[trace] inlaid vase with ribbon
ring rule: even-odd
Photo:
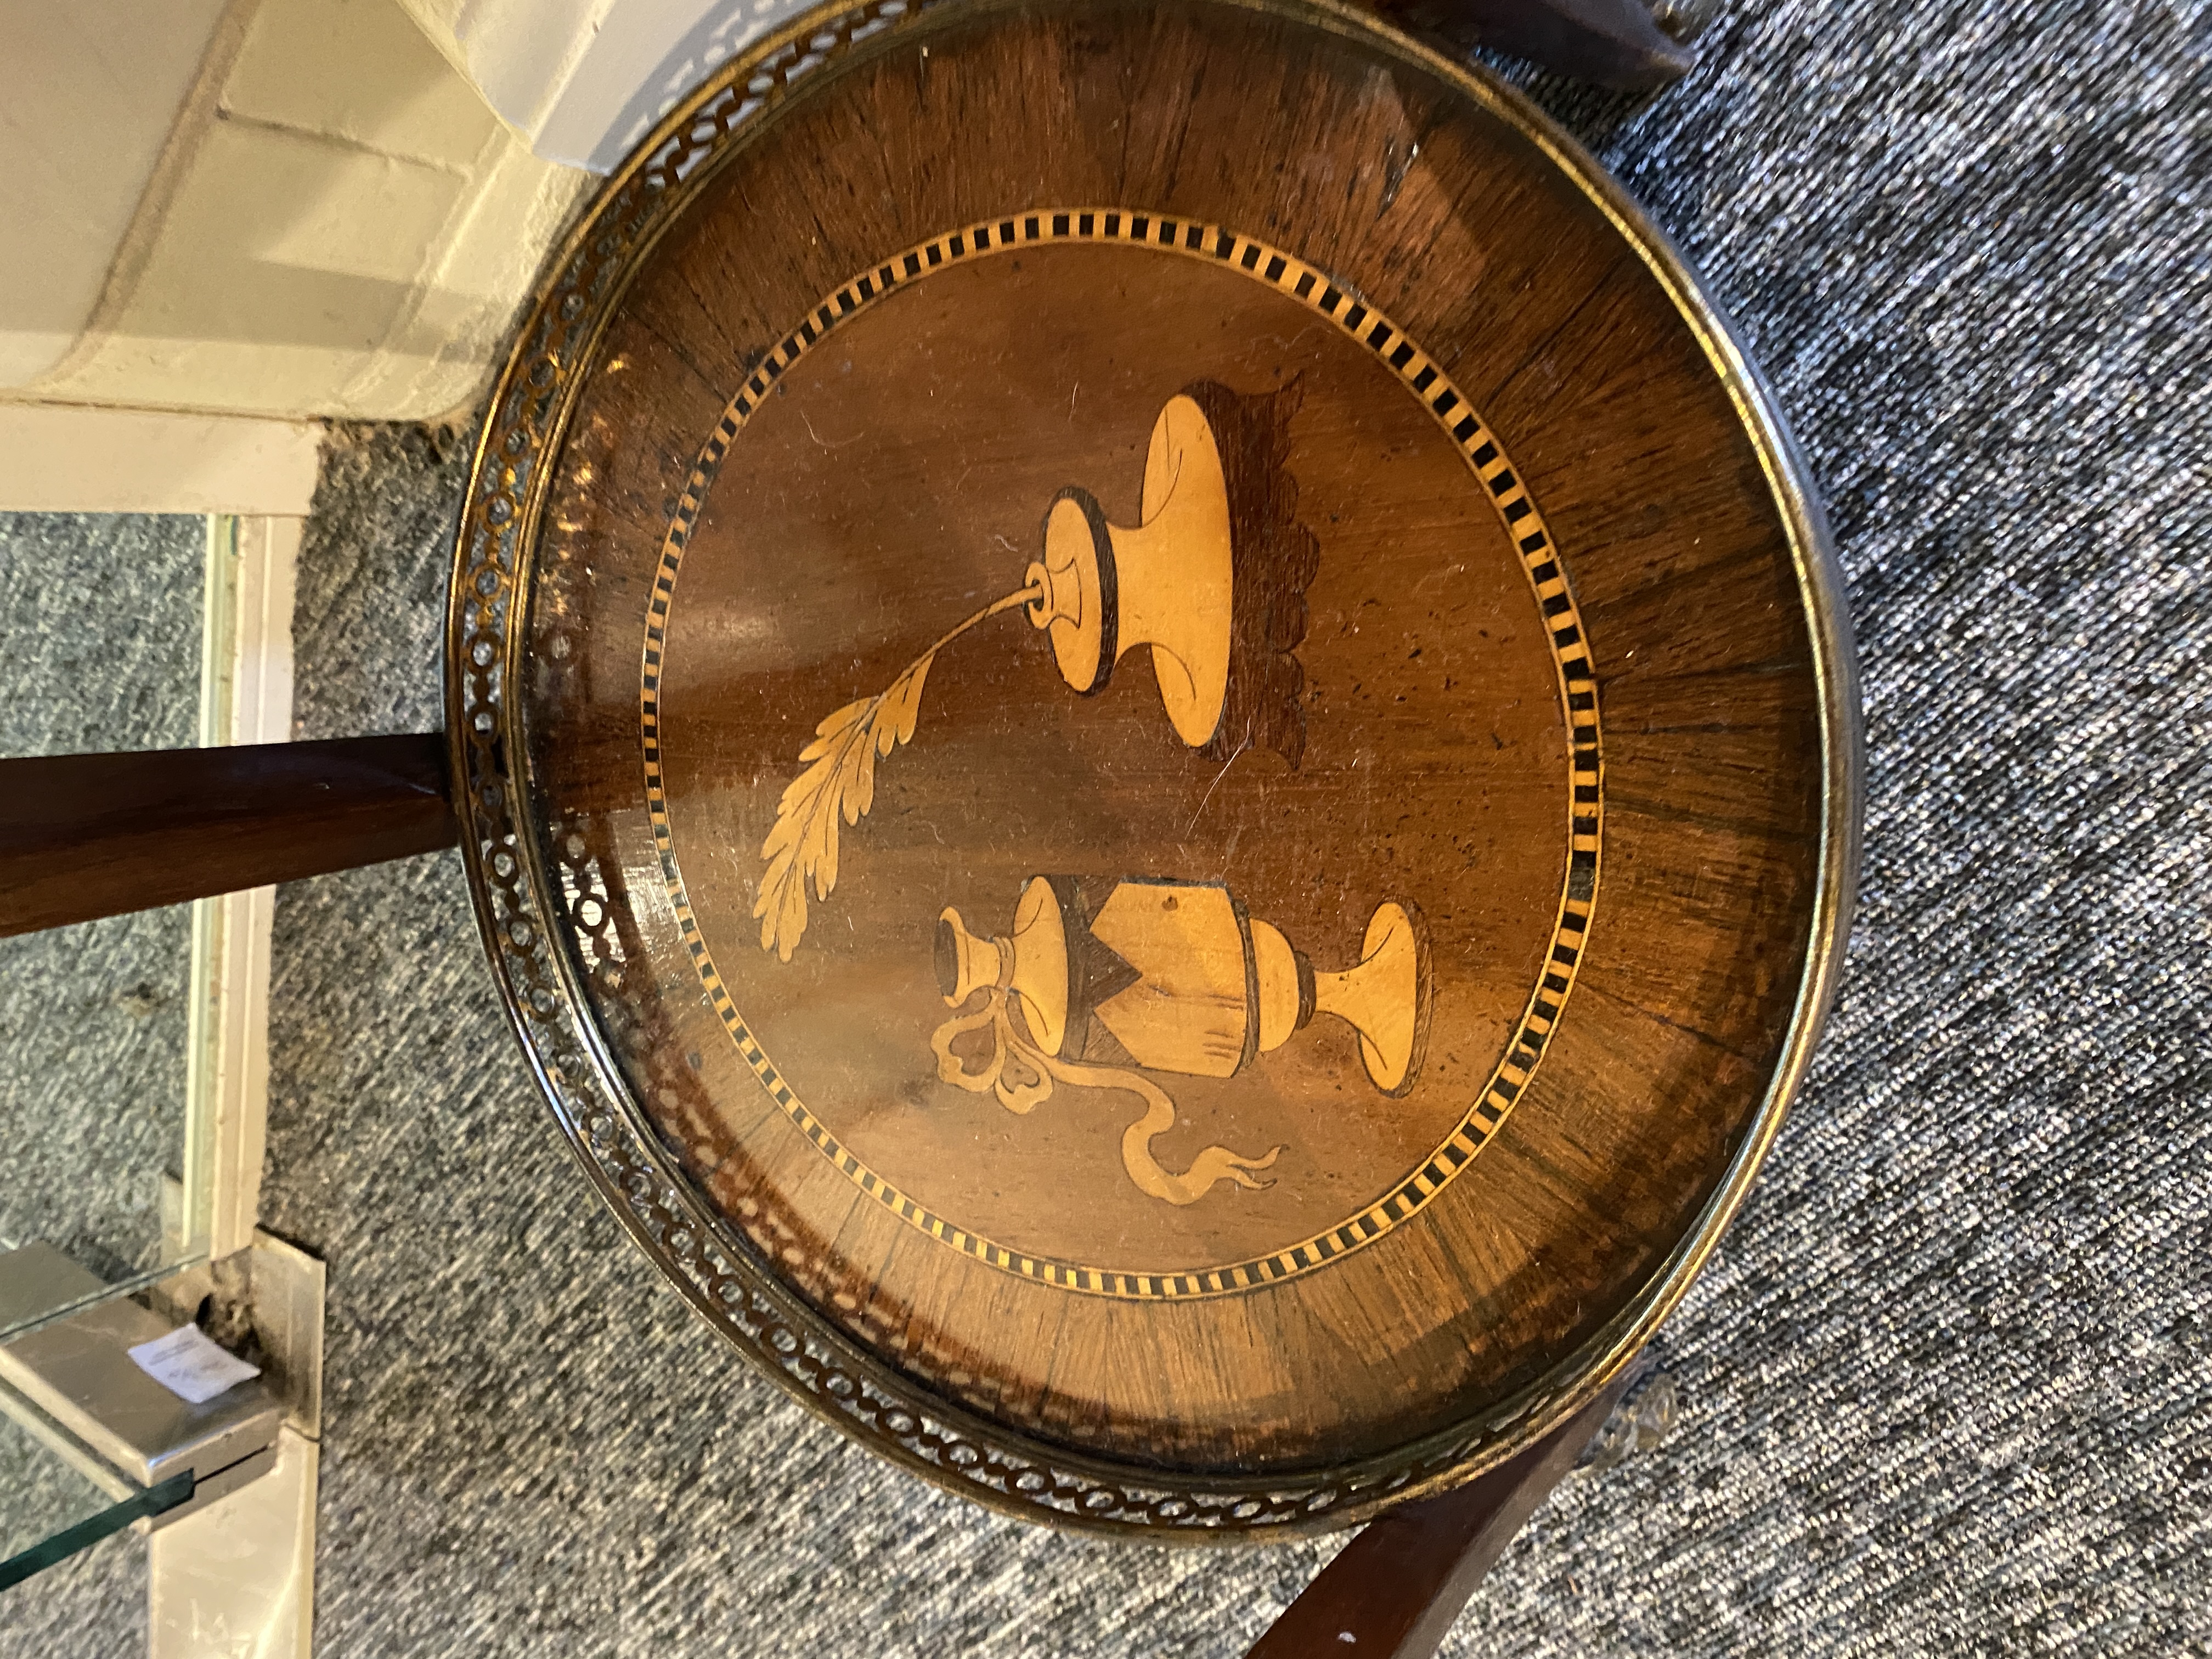
[[[1419,910],[1406,901],[1384,902],[1370,916],[1358,959],[1340,971],[1320,971],[1278,927],[1257,917],[1221,882],[1039,875],[1024,884],[1008,933],[980,937],[952,908],[942,913],[936,936],[936,968],[941,994],[956,1013],[933,1038],[942,1078],[976,1092],[991,1089],[1008,1109],[1024,1113],[1050,1096],[1054,1084],[1130,1091],[1146,1099],[1149,1109],[1124,1135],[1124,1165],[1141,1189],[1174,1203],[1190,1203],[1224,1178],[1252,1188],[1276,1153],[1251,1158],[1210,1146],[1181,1176],[1161,1169],[1149,1143],[1175,1123],[1174,1103],[1144,1072],[1231,1078],[1325,1014],[1349,1028],[1367,1079],[1385,1095],[1405,1095],[1418,1079],[1425,1046],[1432,979]],[[953,1048],[965,1035],[989,1032],[990,1057],[976,1066]]]

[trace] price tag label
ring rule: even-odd
[[[259,1376],[259,1369],[234,1356],[212,1341],[195,1325],[186,1324],[164,1336],[128,1349],[129,1357],[150,1377],[188,1402],[198,1404],[211,1401],[239,1383]]]

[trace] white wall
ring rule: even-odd
[[[540,158],[601,173],[611,172],[666,112],[735,52],[807,9],[812,0],[402,0],[446,56],[475,83],[491,106]]]
[[[395,0],[0,0],[0,393],[42,402],[209,410],[285,416],[435,417],[475,399],[548,247],[590,182],[587,174],[540,160],[502,124]]]
[[[178,0],[152,6],[141,0],[68,0],[68,3],[0,3],[0,293],[7,305],[0,337],[0,387],[22,386],[48,371],[75,342],[92,314],[112,263],[197,76],[223,9],[224,0]]]

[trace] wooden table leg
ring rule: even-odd
[[[318,742],[0,760],[0,936],[25,933],[366,865],[456,845],[459,831],[448,799],[445,736],[437,732]]]
[[[1667,0],[1658,7],[1641,0],[1363,0],[1371,9],[1408,32],[1434,36],[1461,52],[1484,46],[1528,60],[1545,69],[1601,86],[1625,91],[1650,91],[1678,79],[1695,64],[1695,54],[1664,27],[1699,10],[1684,0]]]
[[[1434,1654],[1488,1569],[1601,1430],[1615,1406],[1649,1368],[1632,1364],[1586,1408],[1534,1446],[1461,1488],[1390,1511],[1370,1524],[1337,1555],[1249,1650],[1247,1659],[1425,1659]]]

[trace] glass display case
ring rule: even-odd
[[[138,1456],[87,1414],[84,1377],[123,1367],[122,1386],[158,1388],[106,1347],[180,1322],[172,1291],[210,1255],[210,1030],[196,1012],[220,938],[221,901],[128,915],[0,940],[0,1586],[17,1581],[129,1525],[173,1510],[193,1495],[194,1475]],[[229,688],[205,672],[209,618],[218,614],[230,520],[183,514],[0,514],[0,756],[39,756],[106,749],[184,747],[207,741]]]

